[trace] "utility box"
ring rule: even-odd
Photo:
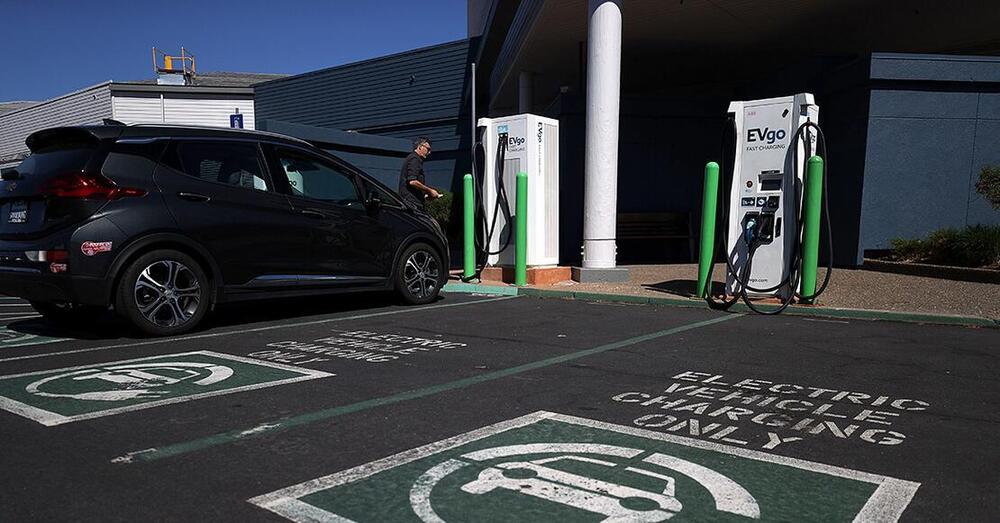
[[[747,291],[753,295],[776,295],[785,299],[793,290],[787,285],[781,285],[789,276],[789,266],[799,229],[796,217],[801,215],[800,203],[805,162],[815,151],[816,136],[808,128],[803,131],[804,139],[795,140],[795,135],[800,126],[808,121],[818,124],[818,108],[812,94],[805,93],[792,96],[750,101],[733,101],[729,107],[729,115],[734,119],[736,134],[734,163],[729,204],[728,257],[739,274],[748,262],[748,245],[744,238],[748,223],[753,223],[762,243],[756,250],[746,283],[751,287],[768,291]],[[727,280],[727,294],[734,295],[740,291],[731,273]]]
[[[527,266],[556,266],[559,260],[559,125],[557,120],[529,114],[497,118],[482,118],[477,122],[485,152],[485,161],[481,170],[484,208],[487,227],[491,227],[496,219],[495,231],[488,246],[490,254],[487,258],[487,265],[515,265],[513,216],[516,206],[516,174],[523,171],[528,175]],[[508,202],[501,201],[500,205],[509,205],[511,219],[510,224],[497,204],[501,185],[505,191]],[[498,168],[498,146],[504,139],[506,143],[502,165]],[[509,245],[501,250],[508,237]]]

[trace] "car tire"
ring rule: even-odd
[[[157,250],[142,255],[127,266],[116,290],[115,310],[125,319],[145,334],[156,336],[166,336],[184,333],[197,326],[210,308],[210,283],[203,269],[194,259],[184,253],[172,250]]]
[[[446,281],[447,273],[442,263],[442,259],[437,250],[425,243],[416,243],[406,248],[399,258],[395,272],[395,289],[405,303],[416,305],[430,303],[436,299],[441,288]]]
[[[30,305],[47,320],[57,325],[64,326],[71,326],[75,327],[88,324],[97,318],[104,309],[94,306],[83,305],[75,302],[37,302],[31,301]]]

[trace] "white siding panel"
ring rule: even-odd
[[[154,124],[163,123],[161,101],[159,93],[148,96],[121,96],[117,95],[113,96],[112,102],[114,114],[113,118],[127,124]]]
[[[171,98],[164,99],[165,115],[165,123],[172,124],[213,126],[218,127],[229,127],[230,115],[234,113],[234,109],[238,108],[243,117],[244,128],[252,130],[255,124],[254,103],[252,99],[241,99]]]
[[[0,116],[0,158],[27,152],[24,140],[33,132],[51,127],[101,123],[102,119],[112,117],[111,95],[109,85],[105,83],[38,104],[22,110],[10,112]]]

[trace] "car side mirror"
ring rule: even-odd
[[[369,194],[366,200],[366,204],[365,205],[369,213],[376,214],[382,205],[382,201],[377,195],[373,194]]]

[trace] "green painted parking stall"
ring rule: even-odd
[[[252,503],[295,521],[487,521],[502,518],[519,521],[668,521],[788,521],[892,521],[899,517],[919,486],[915,483],[766,453],[740,451],[728,446],[547,412],[539,412],[451,438],[251,499]]]
[[[328,373],[207,351],[196,351],[83,366],[5,376],[0,376],[0,409],[25,417],[49,426],[107,416],[165,405],[332,376]]]
[[[999,454],[988,443],[998,435],[998,415],[982,406],[1000,402],[994,382],[997,331],[870,322],[828,323],[795,318],[754,318],[693,309],[515,297],[448,296],[424,308],[377,304],[281,319],[235,318],[191,335],[169,339],[79,339],[0,352],[0,449],[0,468],[19,472],[0,477],[0,488],[19,494],[0,503],[0,520],[174,520],[533,521],[879,521],[940,520],[960,512],[963,521],[996,521],[1000,511],[992,502]],[[46,478],[75,478],[65,485]]]

